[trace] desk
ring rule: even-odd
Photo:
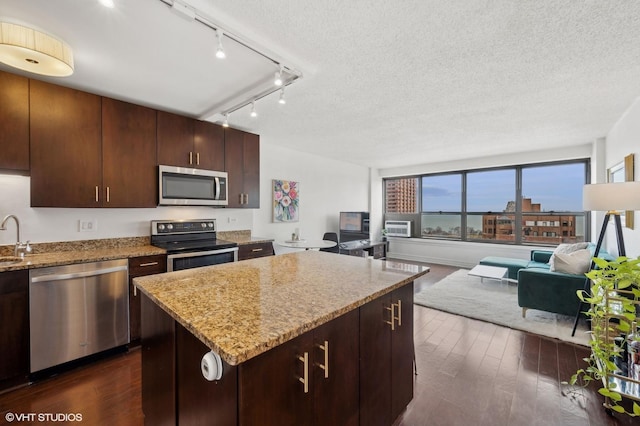
[[[343,254],[362,257],[372,256],[376,259],[382,259],[386,258],[387,242],[383,241],[357,240],[341,243],[339,244],[340,248],[340,254]]]
[[[303,248],[307,250],[312,249],[330,248],[335,246],[337,243],[333,241],[325,240],[301,240],[293,241],[289,240],[287,241],[281,241],[275,242],[281,246],[291,248]]]

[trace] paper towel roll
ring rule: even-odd
[[[222,361],[219,355],[212,351],[210,351],[204,355],[201,361],[201,370],[204,378],[209,381],[219,380],[222,377],[223,371]]]

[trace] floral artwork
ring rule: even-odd
[[[273,180],[273,192],[274,222],[297,222],[299,219],[299,182],[283,180]]]

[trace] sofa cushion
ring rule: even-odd
[[[587,248],[569,253],[559,253],[555,254],[555,260],[553,266],[549,269],[554,272],[560,272],[569,274],[580,275],[585,274],[590,269],[592,254]]]
[[[538,268],[550,270],[550,265],[547,263],[543,263],[534,261],[530,261],[527,266],[527,268]]]
[[[553,271],[555,270],[554,267],[555,258],[557,254],[566,254],[574,252],[580,250],[585,249],[589,246],[587,242],[581,242],[583,243],[567,244],[560,244],[555,248],[551,257],[549,260],[550,270]]]

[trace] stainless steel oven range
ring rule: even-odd
[[[216,224],[215,219],[198,219],[196,220],[157,220],[151,221],[151,244],[167,250],[167,271],[174,271],[238,261],[238,244],[233,242],[217,239]]]

